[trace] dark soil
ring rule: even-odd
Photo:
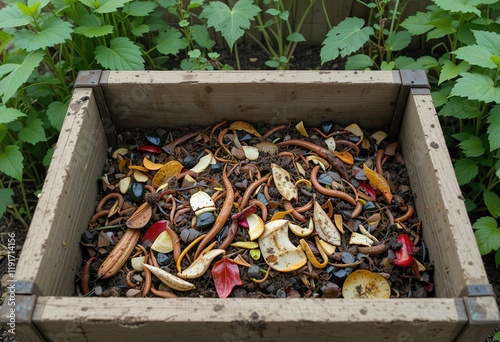
[[[328,63],[319,67],[320,63],[319,56],[320,47],[302,48],[300,45],[290,63],[290,69],[334,69],[341,70],[344,62],[340,60]],[[18,258],[26,237],[27,230],[9,215],[5,214],[0,220],[0,243],[7,246],[8,233],[16,232],[16,257]],[[249,70],[262,70],[269,69],[263,63],[269,58],[260,49],[249,46],[240,46],[239,49],[242,69]],[[500,307],[500,270],[495,265],[494,259],[492,255],[482,257],[490,283],[493,285],[497,298],[497,302]],[[2,302],[6,295],[6,287],[8,283],[5,276],[7,273],[7,257],[3,257],[0,261],[0,274],[2,277],[0,288],[2,295]],[[236,64],[233,55],[231,55],[221,52],[222,55],[219,61],[235,66]],[[5,341],[14,341],[11,335],[4,330],[4,327],[0,327],[0,340]],[[6,255],[7,251],[3,246],[0,250],[0,255]],[[32,193],[36,189],[30,189],[29,184],[25,186],[25,190]],[[21,202],[20,196],[16,196],[15,201],[15,205]],[[17,186],[12,189],[18,194],[20,190]],[[485,341],[492,341],[491,336]],[[500,330],[500,327],[496,329]]]

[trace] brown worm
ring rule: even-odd
[[[81,286],[82,292],[84,295],[90,292],[89,286],[90,274],[90,268],[93,261],[97,260],[97,258],[95,257],[91,257],[86,263],[84,266],[82,270],[81,277]]]

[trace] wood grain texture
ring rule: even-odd
[[[68,339],[72,341],[89,341],[130,340],[147,336],[148,340],[160,340],[209,341],[259,340],[266,341],[304,341],[305,336],[312,340],[361,341],[402,340],[410,338],[414,341],[451,341],[459,334],[467,320],[462,299],[353,300],[333,299],[223,299],[206,299],[184,298],[173,299],[107,298],[78,298],[44,297],[40,298],[32,319],[49,341],[58,341]]]
[[[17,267],[16,281],[34,281],[44,295],[72,295],[74,291],[74,277],[68,275],[76,273],[81,261],[80,248],[79,244],[83,231],[87,228],[89,219],[94,211],[98,190],[98,180],[105,161],[107,144],[99,114],[90,89],[75,89],[52,159],[43,188]]]
[[[464,199],[461,193],[447,149],[437,115],[430,95],[414,95],[410,94],[402,124],[400,140],[410,179],[412,189],[416,198],[416,210],[423,223],[423,235],[429,249],[429,254],[435,267],[435,284],[438,297],[458,297],[466,284],[487,284],[488,281],[464,203]]]
[[[138,126],[151,127],[178,127],[187,123],[207,126],[223,121],[246,120],[250,122],[264,121],[274,124],[303,121],[312,126],[327,120],[332,120],[340,124],[351,124],[354,118],[366,129],[378,128],[387,125],[391,121],[401,81],[398,73],[388,72],[373,73],[344,71],[230,72],[149,72],[115,72],[103,73],[102,88],[107,99],[112,119],[118,127],[134,127]]]

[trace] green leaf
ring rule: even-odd
[[[496,55],[500,55],[500,34],[494,32],[482,31],[473,31],[477,44],[487,49],[491,54]]]
[[[359,50],[364,44],[368,42],[370,35],[374,34],[373,27],[363,27],[365,22],[362,18],[348,17],[334,27],[327,33],[327,37],[322,43],[323,46],[321,50],[321,63],[324,64],[324,63],[335,59],[340,56],[345,57]]]
[[[3,188],[5,189],[0,189],[0,217],[2,217],[6,210],[8,205],[10,205],[14,202],[12,198],[14,194],[13,190],[9,188]]]
[[[278,15],[279,18],[285,21],[288,21],[289,15],[289,11],[284,11],[279,14]]]
[[[144,70],[144,60],[139,47],[126,37],[118,37],[110,40],[110,47],[102,46],[98,46],[94,51],[97,62],[105,68],[112,70]]]
[[[16,120],[20,117],[27,116],[23,112],[17,109],[13,108],[8,108],[4,106],[0,106],[0,124],[6,124]]]
[[[500,196],[493,192],[486,189],[483,193],[483,198],[484,202],[490,213],[495,219],[499,217],[500,215]]]
[[[385,61],[383,61],[380,66],[380,70],[384,70],[386,71],[390,70],[394,70],[395,66],[395,61],[392,61],[388,63]]]
[[[438,84],[440,84],[445,81],[452,79],[456,77],[460,74],[467,71],[468,70],[470,65],[467,62],[463,61],[459,64],[457,65],[451,61],[445,61],[442,66],[439,78],[439,80]]]
[[[54,147],[52,147],[48,149],[47,152],[42,161],[43,166],[47,168],[49,167],[54,151]]]
[[[485,149],[480,138],[476,136],[471,135],[468,139],[465,140],[458,144],[458,145],[462,150],[467,157],[477,157],[483,155],[485,151]]]
[[[5,175],[9,176],[18,180],[22,180],[23,164],[23,156],[19,149],[19,147],[14,145],[10,145],[5,148],[3,153],[0,152],[0,172],[4,173]]]
[[[500,148],[500,105],[495,105],[490,111],[487,121],[489,125],[487,129],[488,138],[490,146],[490,152]]]
[[[33,22],[33,18],[23,14],[20,9],[16,6],[8,6],[0,10],[0,29],[9,28],[13,28],[27,25]]]
[[[441,38],[454,33],[456,31],[452,24],[453,23],[453,19],[451,16],[447,16],[430,22],[429,24],[433,25],[435,28],[427,33],[427,40],[436,39]]]
[[[458,97],[451,97],[448,101],[439,112],[439,115],[445,117],[453,117],[461,119],[473,119],[479,117],[482,112],[475,106],[476,102],[470,101],[464,98]]]
[[[109,13],[116,12],[118,8],[122,7],[127,3],[131,1],[132,0],[102,0],[102,1],[97,9],[95,9],[95,12],[103,14],[104,13]]]
[[[8,129],[6,125],[2,124],[0,124],[0,143],[4,142],[3,141],[3,140],[8,132]]]
[[[439,65],[438,61],[433,57],[431,56],[424,56],[420,57],[415,61],[419,64],[426,70],[438,67]]]
[[[131,16],[140,17],[146,16],[150,13],[154,11],[154,10],[158,5],[157,3],[150,1],[133,1],[131,2],[126,4],[123,9],[124,10],[122,11]]]
[[[213,27],[216,31],[220,32],[227,42],[232,51],[235,41],[244,35],[244,29],[250,28],[250,22],[261,10],[259,7],[254,5],[252,0],[240,0],[230,9],[225,3],[218,1],[211,1],[208,6],[204,8],[199,17],[207,19],[207,27]]]
[[[489,77],[485,75],[473,73],[461,73],[462,77],[458,79],[449,96],[459,96],[466,97],[471,100],[485,101],[487,103],[493,102],[497,103],[500,102],[500,88],[494,86],[493,80]]]
[[[63,43],[67,40],[71,40],[71,33],[73,32],[71,23],[68,22],[56,17],[51,17],[45,20],[41,26],[41,31],[37,32],[29,30],[20,30],[14,33],[14,38],[15,36],[17,46],[24,49],[28,52],[55,46],[55,45]]]
[[[42,120],[35,115],[31,115],[27,117],[27,118],[23,128],[19,131],[18,135],[19,139],[25,142],[29,143],[33,145],[41,141],[46,141],[45,131],[44,129]]]
[[[368,55],[362,54],[357,54],[355,55],[349,56],[346,62],[345,67],[346,70],[358,70],[371,69],[373,66],[373,61]]]
[[[191,0],[189,4],[188,5],[187,9],[189,12],[192,8],[193,9],[197,8],[203,5],[204,0]]]
[[[32,5],[26,5],[22,3],[18,2],[16,2],[16,4],[23,14],[24,14],[30,17],[34,17],[38,12],[38,10],[40,6],[40,2],[37,2]]]
[[[496,64],[491,60],[492,53],[486,48],[482,46],[478,45],[473,45],[469,46],[465,46],[458,49],[452,52],[454,54],[459,58],[467,62],[472,65],[480,66],[485,68],[494,69],[496,68]]]
[[[408,47],[411,41],[411,34],[407,31],[399,31],[392,35],[390,35],[386,42],[386,48],[390,51],[400,51]]]
[[[418,69],[424,69],[424,68],[419,62],[414,59],[410,57],[404,56],[399,56],[394,60],[396,69],[411,69],[413,70]]]
[[[286,37],[286,40],[292,42],[302,42],[306,41],[306,39],[302,34],[298,32],[294,32]]]
[[[9,74],[0,81],[0,96],[2,96],[2,102],[6,103],[28,79],[34,69],[38,67],[43,59],[44,55],[44,51],[38,50],[39,51],[34,51],[27,54],[24,60],[21,64],[13,63],[7,63],[0,66],[0,77],[7,74]]]
[[[477,15],[477,16],[481,16],[481,11],[476,7],[483,4],[493,4],[498,0],[433,0],[435,4],[444,10],[457,13],[473,13]]]
[[[192,25],[193,32],[192,36],[196,43],[201,47],[206,49],[210,49],[215,45],[215,41],[210,38],[210,35],[208,30],[206,26],[202,25],[194,25],[193,27]]]
[[[478,167],[475,161],[471,159],[462,159],[455,162],[454,167],[455,172],[459,185],[463,185],[468,183],[474,178],[475,178],[478,173]]]
[[[402,22],[400,26],[401,26],[407,30],[413,35],[422,35],[435,27],[429,23],[430,19],[430,13],[417,12],[415,16],[410,16]]]
[[[475,235],[481,255],[485,255],[489,253],[494,250],[498,250],[500,247],[500,229],[498,228],[496,220],[492,217],[486,216],[478,219],[472,226],[475,230]]]
[[[277,60],[267,60],[266,62],[265,60],[265,65],[271,68],[277,68],[281,65],[280,64]]]
[[[465,199],[465,204],[467,212],[471,212],[477,208],[476,204],[471,200],[469,199]]]
[[[185,39],[180,37],[182,37],[182,33],[178,30],[174,28],[169,28],[168,30],[164,31],[159,35],[158,40],[157,50],[161,53],[166,55],[170,54],[177,55],[181,49],[187,48],[187,43]]]
[[[79,22],[79,26],[74,29],[74,32],[84,36],[90,38],[98,37],[113,33],[114,29],[113,25],[102,25],[101,18],[95,15],[85,14],[81,17]]]
[[[495,262],[497,269],[500,265],[500,251],[498,248],[495,254]],[[493,337],[493,341],[500,341],[500,330],[498,333],[497,331]]]
[[[68,107],[68,105],[63,103],[59,101],[56,101],[51,103],[48,107],[47,112],[47,116],[52,126],[59,131],[61,131],[61,129],[63,122],[65,118]]]
[[[265,13],[269,14],[273,16],[276,16],[280,14],[281,12],[280,10],[273,8],[269,8],[271,9],[268,9]]]

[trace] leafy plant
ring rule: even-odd
[[[432,50],[445,49],[439,61],[438,76],[434,81],[437,87],[433,93],[436,107],[440,108],[439,113],[444,119],[454,163],[455,172],[466,198],[466,205],[473,223],[476,238],[481,254],[487,254],[496,250],[496,264],[500,266],[500,229],[497,221],[500,216],[500,88],[499,80],[500,70],[500,2],[492,0],[465,1],[455,0],[450,1],[433,0],[436,5],[429,7],[429,11],[425,13],[419,12],[405,20],[401,25],[414,35],[427,34],[427,40],[441,39]],[[458,149],[452,147],[458,140]]]

